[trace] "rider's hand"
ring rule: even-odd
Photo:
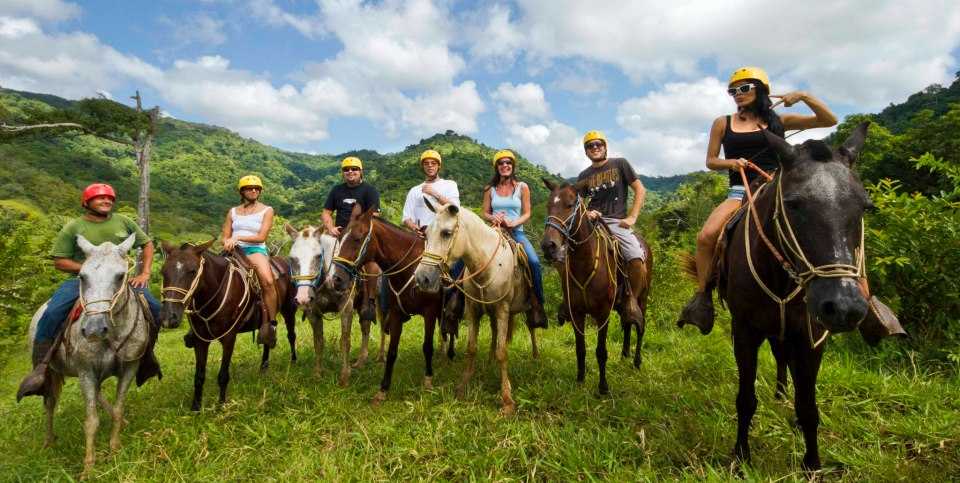
[[[333,236],[339,238],[341,233],[340,228],[336,226],[333,226],[328,228],[328,232]]]
[[[602,215],[599,211],[595,210],[588,210],[586,214],[589,220],[594,221],[602,217]]]
[[[143,288],[147,286],[149,281],[150,275],[149,273],[143,273],[134,277],[129,281],[130,285],[136,288]]]
[[[636,217],[631,217],[627,216],[629,217],[619,220],[619,226],[623,228],[631,228],[636,222]]]
[[[236,247],[237,243],[237,238],[234,236],[224,240],[223,245],[225,251],[231,251]]]
[[[786,107],[790,107],[798,102],[802,101],[806,95],[806,93],[799,91],[795,91],[780,95],[771,95],[768,97],[781,99],[775,105],[781,103]]]
[[[734,170],[738,170],[742,168],[746,169],[748,167],[749,161],[743,158],[739,158],[735,159],[727,160],[731,162],[730,169]]]
[[[424,183],[422,188],[422,192],[423,194],[431,196],[435,198],[439,201],[439,197],[436,191],[433,187],[432,183]]]
[[[426,238],[426,228],[425,226],[423,227],[419,227],[415,232],[415,233],[419,238],[424,239]]]

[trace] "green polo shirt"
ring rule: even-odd
[[[54,241],[50,254],[52,258],[69,258],[82,264],[86,256],[77,244],[77,235],[83,235],[92,245],[98,245],[108,241],[119,245],[131,234],[137,234],[133,248],[139,248],[151,240],[134,221],[122,215],[112,214],[104,222],[93,222],[81,217],[66,224],[60,231]]]

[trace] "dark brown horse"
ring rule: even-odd
[[[643,317],[639,324],[629,323],[616,302],[619,286],[627,281],[618,273],[616,248],[612,236],[601,223],[594,223],[587,219],[585,202],[578,194],[578,187],[567,183],[557,184],[548,179],[542,179],[550,194],[547,201],[548,218],[541,245],[546,259],[555,265],[560,273],[563,301],[559,310],[572,324],[575,331],[577,363],[577,382],[583,382],[585,375],[585,321],[588,314],[598,326],[598,338],[596,352],[600,375],[599,392],[605,394],[609,393],[606,377],[606,345],[607,323],[610,313],[615,307],[620,315],[623,332],[622,357],[630,356],[631,329],[636,327],[637,337],[633,363],[638,369],[642,363],[641,348],[645,327],[646,302],[649,292],[653,264],[652,253],[642,236],[638,238],[646,254],[644,283],[633,290]]]
[[[388,297],[383,326],[390,337],[383,377],[379,390],[374,399],[374,404],[378,404],[385,399],[390,386],[404,322],[414,314],[423,316],[425,331],[422,348],[425,362],[424,388],[432,388],[434,340],[435,327],[442,310],[442,293],[425,293],[419,289],[414,279],[414,272],[424,250],[424,240],[413,234],[375,216],[371,209],[361,214],[356,208],[341,240],[338,255],[334,260],[335,268],[332,277],[334,288],[341,291],[347,290],[358,275],[357,268],[369,261],[374,261],[382,268]]]
[[[259,328],[262,315],[259,298],[255,293],[245,272],[235,261],[206,252],[215,240],[200,245],[184,244],[179,248],[162,242],[165,260],[162,270],[163,282],[161,319],[167,327],[175,328],[180,324],[183,314],[187,312],[192,332],[188,344],[193,346],[195,357],[194,395],[191,410],[198,411],[201,405],[209,345],[218,340],[224,350],[217,380],[219,385],[219,403],[225,403],[227,385],[230,378],[229,370],[237,335],[243,332],[250,332]],[[290,280],[284,259],[275,257],[271,259],[280,266],[276,267],[278,298],[281,302],[280,310],[287,328],[292,360],[296,362],[294,321],[296,306],[289,294]],[[261,366],[262,370],[268,368],[270,348],[264,345]]]
[[[815,395],[815,386],[827,334],[854,330],[866,315],[867,303],[856,281],[863,275],[863,215],[871,203],[852,167],[864,143],[867,126],[860,124],[841,148],[833,149],[822,141],[810,140],[795,148],[778,136],[765,133],[771,148],[780,155],[781,166],[773,181],[764,186],[746,206],[746,212],[730,228],[728,244],[722,256],[718,273],[719,293],[731,311],[733,341],[739,376],[739,388],[736,401],[738,425],[734,454],[739,461],[750,462],[748,432],[757,404],[755,389],[758,349],[768,339],[779,363],[787,363],[793,380],[797,420],[804,436],[806,448],[802,464],[805,469],[813,470],[821,468],[817,439],[819,417]]]

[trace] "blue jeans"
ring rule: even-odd
[[[35,339],[36,341],[53,340],[58,330],[67,317],[79,297],[79,278],[72,277],[60,285],[50,298],[46,310],[38,321]],[[154,319],[155,323],[159,323],[161,305],[146,288],[134,288],[134,292],[143,293],[147,301]]]
[[[510,232],[517,243],[521,244],[526,254],[532,275],[534,292],[541,305],[545,307],[542,279],[542,269],[539,258],[533,246],[526,236],[524,232],[515,228]]]

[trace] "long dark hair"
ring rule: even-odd
[[[494,172],[488,184],[484,189],[484,191],[491,189],[495,189],[499,184],[503,180],[499,172],[498,166],[496,163],[494,166]],[[519,181],[516,175],[516,161],[511,161],[512,171],[508,179],[512,181],[516,186],[519,182]]]
[[[749,78],[748,82],[754,85],[756,93],[755,100],[751,105],[741,108],[741,110],[753,113],[767,125],[767,130],[784,138],[785,130],[779,116],[772,107],[773,104],[769,97],[769,89],[762,82]]]

